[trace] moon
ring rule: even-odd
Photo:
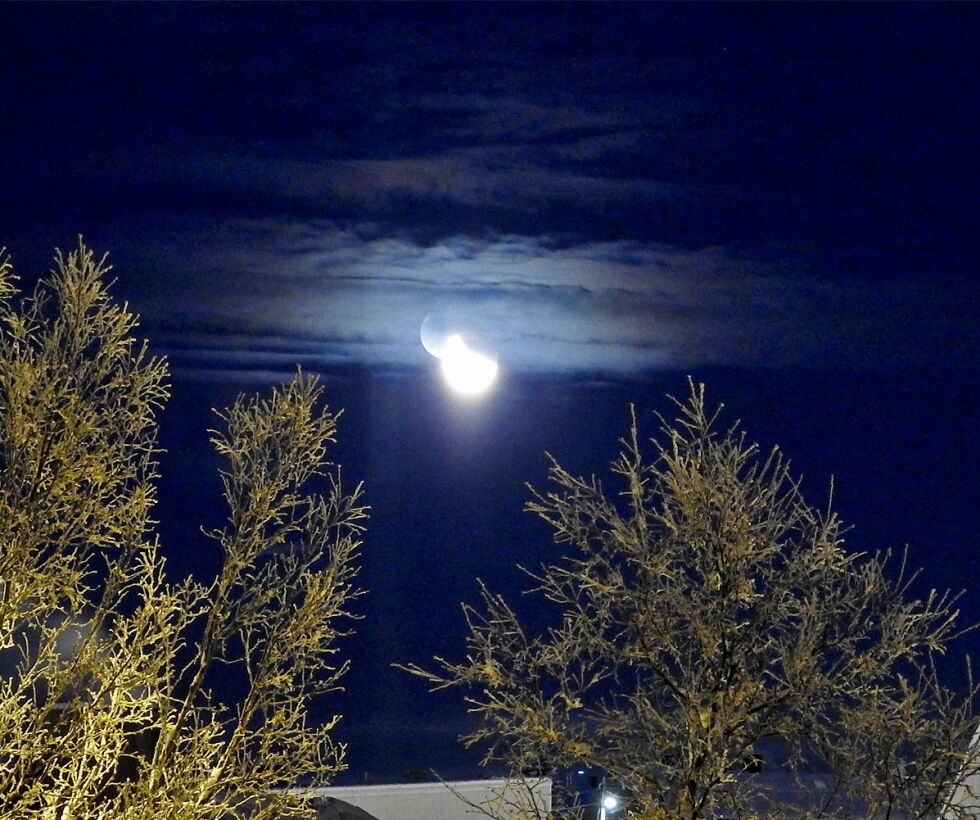
[[[446,338],[441,350],[441,371],[445,380],[452,389],[464,395],[477,395],[486,391],[495,380],[498,370],[497,360],[469,348],[460,334],[453,334]]]
[[[455,331],[443,318],[433,314],[428,314],[423,321],[420,330],[420,339],[423,346],[429,354],[440,360],[440,368],[443,378],[452,390],[465,396],[476,396],[488,390],[495,380],[498,372],[498,365],[496,359],[469,346],[461,333]]]
[[[426,351],[435,358],[442,359],[442,350],[446,339],[450,334],[450,329],[445,320],[435,314],[429,313],[423,320],[420,331],[420,340]]]

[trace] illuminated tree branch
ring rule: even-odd
[[[528,635],[505,600],[481,585],[481,606],[464,608],[468,631],[465,661],[436,660],[436,668],[405,667],[437,687],[461,686],[480,724],[462,742],[485,747],[485,763],[502,762],[518,773],[530,761],[601,767],[627,794],[632,817],[729,817],[935,817],[964,776],[977,768],[977,750],[968,744],[977,724],[972,711],[976,687],[959,696],[942,683],[934,662],[958,633],[956,597],[932,592],[918,600],[912,594],[913,575],[889,556],[848,553],[836,514],[809,506],[778,449],[762,457],[735,427],[718,431],[718,412],[706,411],[703,387],[692,386],[691,394],[655,441],[652,460],[643,454],[635,417],[612,469],[620,489],[610,495],[596,479],[576,478],[552,459],[549,491],[534,491],[526,509],[548,522],[563,555],[529,574],[535,591],[553,607],[557,624],[537,636]],[[795,783],[790,795],[775,788],[780,769]],[[948,816],[975,816],[978,806],[947,807]]]
[[[212,441],[227,465],[222,474],[229,524],[211,535],[222,556],[222,569],[212,582],[168,582],[152,516],[157,474],[157,416],[168,396],[166,364],[134,339],[137,317],[111,299],[104,279],[108,268],[82,245],[66,257],[58,254],[53,275],[20,303],[8,261],[0,256],[0,809],[4,818],[131,820],[169,816],[199,820],[235,817],[248,806],[251,817],[312,816],[312,809],[282,785],[326,783],[343,765],[343,748],[330,739],[337,717],[318,725],[309,714],[314,699],[337,687],[347,664],[335,661],[336,643],[349,619],[364,517],[360,484],[348,489],[326,457],[339,417],[322,406],[320,385],[301,374],[266,397],[241,397],[223,414]],[[239,674],[246,691],[240,702],[222,702],[218,681]]]

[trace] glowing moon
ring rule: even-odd
[[[420,341],[428,353],[441,361],[440,368],[444,379],[453,390],[463,395],[472,396],[485,392],[493,383],[498,373],[498,366],[495,358],[473,349],[465,341],[462,334],[456,331],[448,315],[429,313],[423,321],[420,330]]]
[[[444,378],[451,388],[464,395],[476,395],[487,390],[496,378],[498,366],[495,360],[468,347],[460,334],[452,334],[446,338],[441,347],[441,370]]]

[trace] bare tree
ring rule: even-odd
[[[335,644],[357,591],[353,586],[364,511],[359,486],[346,490],[326,458],[338,417],[322,406],[317,381],[300,375],[267,397],[241,397],[222,415],[212,440],[225,462],[221,476],[228,513],[227,525],[210,534],[223,559],[219,574],[211,581],[168,582],[152,519],[157,471],[157,414],[167,398],[166,364],[133,338],[137,317],[110,298],[104,277],[108,268],[82,244],[66,258],[58,253],[54,271],[31,295],[20,300],[7,258],[0,258],[0,814],[12,818],[175,818],[278,817],[286,808],[312,818],[312,811],[294,793],[269,791],[303,777],[322,784],[343,765],[343,749],[330,738],[335,718],[320,726],[309,715],[312,701],[335,687],[346,666],[335,660]],[[238,675],[244,695],[224,703],[221,679]]]
[[[516,774],[491,784],[479,799],[468,796],[450,782],[439,779],[448,791],[467,807],[466,813],[486,817],[492,820],[548,820],[552,815],[550,793],[551,781],[546,778]],[[575,809],[573,817],[568,820],[581,820],[582,812]]]
[[[904,559],[847,552],[836,514],[809,506],[778,449],[764,456],[734,427],[718,431],[717,416],[705,408],[703,387],[693,386],[674,423],[662,419],[662,435],[648,458],[634,423],[612,468],[620,489],[609,494],[597,479],[576,478],[552,459],[549,492],[534,492],[527,509],[547,521],[564,555],[527,573],[556,616],[554,626],[531,636],[505,599],[481,584],[482,606],[463,606],[469,629],[465,661],[438,659],[435,670],[407,667],[437,688],[459,686],[480,723],[463,743],[486,745],[485,762],[504,762],[519,772],[528,761],[598,765],[623,788],[633,817],[846,817],[929,817],[939,813],[954,786],[977,764],[968,743],[975,726],[972,709],[976,688],[959,697],[941,683],[934,661],[958,633],[955,597],[934,592],[915,600]],[[977,805],[949,807],[950,816],[976,816]]]

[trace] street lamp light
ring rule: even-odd
[[[606,820],[607,814],[615,811],[620,806],[620,799],[615,795],[611,793],[604,793],[601,800],[601,806],[599,816],[599,820]]]

